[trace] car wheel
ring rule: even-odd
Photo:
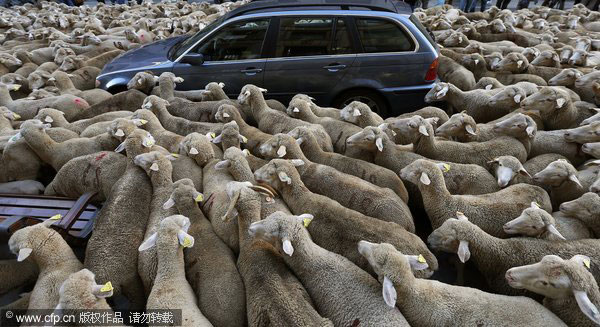
[[[126,91],[127,91],[127,86],[125,85],[117,85],[112,87],[107,90],[108,92],[114,95],[121,92]]]
[[[371,110],[381,116],[385,116],[388,111],[388,106],[384,98],[376,92],[368,90],[352,90],[343,93],[333,102],[333,107],[338,108],[343,108],[349,104],[354,101],[359,101],[369,106]]]

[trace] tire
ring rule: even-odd
[[[110,93],[114,95],[121,92],[126,91],[127,91],[127,86],[125,85],[117,85],[113,86],[107,90]]]
[[[354,101],[358,101],[362,102],[366,104],[370,107],[372,111],[383,117],[385,117],[389,111],[389,107],[385,99],[381,95],[374,91],[370,90],[362,89],[356,90],[351,90],[344,92],[336,98],[333,102],[332,106],[335,108],[339,108],[341,109],[351,102]]]

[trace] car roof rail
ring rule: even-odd
[[[329,9],[344,10],[355,10],[359,8],[365,10],[380,11],[405,14],[412,14],[410,7],[405,2],[398,0],[253,0],[253,1],[230,12],[228,18],[240,16],[250,12],[263,12],[272,11],[277,9],[286,10],[325,10]]]

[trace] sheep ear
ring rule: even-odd
[[[231,165],[230,161],[226,159],[226,160],[219,161],[216,165],[215,163],[215,169],[220,169],[218,170],[226,169]]]
[[[489,84],[485,86],[485,90],[491,90],[493,87],[493,85],[491,84]]]
[[[261,88],[257,88],[263,93],[267,93],[267,89]]]
[[[459,258],[462,263],[464,263],[468,261],[470,257],[469,243],[470,242],[461,240],[459,244],[458,251],[457,253]]]
[[[111,282],[110,281],[103,285],[95,285],[92,290],[92,294],[99,298],[105,298],[110,297],[113,295],[113,291],[114,289]]]
[[[157,239],[157,234],[156,232],[151,235],[139,246],[138,251],[141,252],[151,248],[154,246],[155,246]]]
[[[301,159],[291,159],[293,160],[288,160],[296,167],[301,166],[305,164],[303,160]]]
[[[524,169],[526,168],[520,168],[518,172],[522,175],[525,176],[530,177],[528,178],[532,178],[532,176]]]
[[[17,261],[19,262],[23,261],[28,257],[29,257],[32,252],[32,249],[30,248],[23,248],[19,250]]]
[[[447,93],[449,89],[449,86],[447,85],[445,85],[441,90],[436,93],[436,97],[439,98],[444,97]]]
[[[424,124],[420,124],[418,129],[419,133],[420,133],[425,136],[429,136],[429,134],[427,130],[427,128]]]
[[[562,235],[556,228],[554,225],[551,224],[547,226],[548,233],[549,232],[555,236],[562,240],[566,240]]]
[[[528,136],[528,137],[532,137],[536,134],[534,134],[535,130],[535,127],[533,126],[528,126],[525,131],[526,131],[526,132]]]
[[[580,182],[577,177],[573,174],[572,174],[570,175],[569,176],[569,180],[570,180],[575,183],[581,188],[583,188],[582,184]]]
[[[199,152],[195,147],[191,147],[189,151],[189,154],[194,155],[199,154]]]
[[[175,204],[175,202],[171,195],[171,197],[162,205],[163,209],[168,209],[172,208]]]
[[[218,85],[219,87],[224,88],[225,87],[225,83],[221,82],[219,82]]]
[[[353,111],[353,115],[354,117],[361,116],[361,113],[360,112],[356,107]]]
[[[517,63],[518,68],[522,68],[521,67],[523,64],[523,60],[518,60]]]
[[[152,171],[159,171],[159,167],[157,163],[155,162],[153,163],[152,164],[149,169]]]
[[[294,249],[292,245],[290,240],[286,238],[285,237],[282,241],[282,245],[284,253],[288,255],[288,256],[292,256]]]
[[[425,185],[430,185],[431,182],[429,177],[427,173],[423,172],[422,171],[420,178],[420,182]]]
[[[513,98],[514,102],[516,103],[520,103],[521,99],[521,95],[520,94],[516,94]]]
[[[179,230],[177,234],[178,239],[180,244],[181,245],[185,248],[188,248],[193,246],[194,244],[194,237],[193,237],[183,230]]]
[[[212,143],[215,143],[216,144],[221,142],[222,138],[222,134],[220,134],[217,136],[213,139],[212,138]]]
[[[535,209],[540,209],[540,206],[536,203],[538,202],[531,202],[531,204],[530,208]]]
[[[279,171],[278,176],[281,182],[288,183],[286,184],[291,184],[291,178],[284,172],[280,172]]]
[[[378,151],[380,151],[380,153],[383,149],[383,144],[381,136],[380,138],[379,136],[376,140],[375,144],[376,144]]]
[[[123,130],[119,128],[119,130],[118,128],[114,135],[118,137],[121,137],[125,136],[124,132]]]
[[[465,125],[465,129],[468,134],[472,135],[476,135],[476,134],[472,126],[470,125]]]
[[[557,106],[558,108],[562,108],[562,107],[565,103],[566,100],[563,98],[557,98],[556,100]]]
[[[427,269],[429,267],[425,258],[421,255],[405,255],[412,269],[416,271]]]
[[[238,135],[238,138],[241,143],[247,143],[247,141],[248,141],[246,137],[242,135]]]
[[[280,158],[284,157],[286,154],[287,153],[286,148],[284,145],[281,145],[277,151],[277,156]]]
[[[396,302],[397,298],[397,293],[392,282],[391,281],[387,276],[384,276],[384,278],[382,288],[382,292],[385,303],[390,307],[395,307]]]
[[[300,145],[303,143],[304,139],[301,137],[297,139],[296,138],[296,142],[299,146]]]
[[[578,291],[574,290],[573,292],[578,305],[581,311],[590,319],[597,324],[600,324],[600,313],[597,308],[590,300],[586,292],[584,291]]]
[[[125,142],[123,142],[113,151],[118,153],[123,151],[123,149],[124,151],[126,146]]]

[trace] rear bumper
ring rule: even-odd
[[[377,90],[386,98],[390,106],[389,116],[392,117],[419,109],[427,106],[424,100],[425,95],[434,87],[435,83],[422,85],[396,88],[386,88]]]

